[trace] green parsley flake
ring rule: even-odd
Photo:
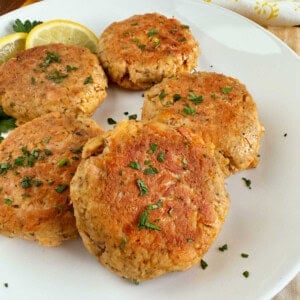
[[[131,114],[133,115],[129,115],[128,118],[130,120],[136,120],[137,118],[137,114]]]
[[[150,38],[151,37],[157,34],[158,34],[158,30],[154,28],[153,28],[149,30],[147,34]]]
[[[174,94],[173,96],[173,100],[174,102],[178,101],[182,98],[180,94]]]
[[[202,102],[203,102],[203,96],[199,95],[198,97],[193,91],[190,91],[188,95],[188,99],[192,101],[193,103],[197,105],[198,104]]]
[[[72,153],[77,154],[82,153],[83,147],[83,145],[80,146],[76,148],[72,148],[71,151]]]
[[[12,169],[12,165],[11,164],[7,162],[8,163],[0,163],[0,173],[1,175],[5,175],[7,172],[7,171]]]
[[[140,164],[136,161],[132,161],[128,164],[128,168],[129,167],[136,170],[140,170],[141,169]]]
[[[157,160],[160,162],[164,162],[165,158],[165,153],[163,152],[159,152],[157,156]]]
[[[93,79],[92,76],[88,76],[84,81],[84,85],[90,84],[93,83]]]
[[[36,80],[35,77],[31,77],[31,84],[34,85],[36,84]]]
[[[117,123],[113,118],[109,117],[108,119],[107,117],[107,122],[109,125],[113,125]]]
[[[219,249],[219,251],[223,252],[227,250],[228,250],[228,246],[229,245],[225,244],[217,249]]]
[[[162,90],[158,96],[160,100],[163,100],[167,95],[163,89],[163,92]]]
[[[121,241],[119,246],[122,251],[124,251],[127,243],[127,241],[126,237],[122,237]]]
[[[151,143],[150,145],[150,149],[146,152],[149,154],[151,154],[155,153],[156,149],[157,151],[158,145],[154,143]]]
[[[54,69],[47,77],[47,79],[52,81],[57,84],[61,83],[64,79],[68,77],[68,74],[65,74],[56,69]]]
[[[208,266],[208,264],[202,259],[201,258],[200,265],[203,270],[205,270]]]
[[[7,198],[4,199],[4,204],[9,205],[7,206],[11,206],[13,202],[11,199]]]
[[[137,184],[140,191],[140,195],[143,196],[147,194],[148,192],[148,188],[145,184],[142,179],[137,179]]]
[[[245,278],[248,278],[250,275],[249,271],[245,271],[242,273]]]
[[[221,90],[223,94],[227,94],[231,92],[233,88],[234,87],[222,87]]]
[[[251,183],[251,180],[244,177],[242,177],[242,179],[247,187],[250,189],[252,188],[251,185],[252,181]]]
[[[61,167],[69,165],[70,163],[69,159],[65,157],[64,157],[60,159],[57,164],[58,167]]]
[[[194,108],[186,104],[184,108],[183,109],[183,113],[185,116],[192,115],[192,116],[196,114],[196,112]]]
[[[22,187],[22,188],[26,189],[32,187],[32,177],[27,176],[23,178],[20,182],[20,183]]]
[[[45,150],[44,148],[44,152],[46,156],[48,156],[52,155],[52,151],[46,148]]]
[[[139,230],[146,228],[153,230],[160,230],[162,229],[158,226],[148,221],[149,213],[152,210],[162,207],[162,200],[159,200],[156,204],[148,205],[145,210],[140,216],[138,227]]]
[[[150,166],[144,170],[144,174],[147,175],[153,175],[158,173],[158,172],[157,168],[153,167],[154,166]]]
[[[184,37],[182,37],[177,40],[180,42],[185,42],[187,39]]]
[[[243,253],[241,253],[241,257],[246,258],[250,257],[249,256],[249,254]]]
[[[69,73],[73,71],[79,70],[78,69],[78,67],[67,65],[66,67],[66,71]]]
[[[36,26],[44,22],[38,21],[33,21],[27,20],[23,22],[19,19],[18,20],[17,18],[12,26],[14,31],[17,32],[23,32],[28,33]]]
[[[68,189],[68,185],[58,185],[55,189],[55,190],[57,193],[61,193],[67,189]]]
[[[14,161],[14,165],[17,166],[24,166],[26,158],[24,156],[21,156],[17,157]]]

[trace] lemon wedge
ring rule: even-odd
[[[0,64],[4,63],[5,62],[10,58],[16,55],[16,53],[20,51],[25,49],[25,43],[27,35],[27,33],[19,32],[18,33],[10,34],[1,38],[0,39]]]
[[[89,49],[94,53],[97,51],[98,38],[91,30],[81,24],[68,20],[55,19],[43,23],[34,27],[30,32],[27,37],[25,47],[26,49],[41,45],[53,43],[59,43],[77,45],[85,47]]]

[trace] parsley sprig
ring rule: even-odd
[[[152,223],[148,221],[148,219],[150,211],[157,209],[161,207],[162,207],[162,200],[159,200],[157,203],[153,204],[147,206],[145,210],[140,216],[138,227],[139,230],[146,228],[153,230],[157,230],[160,231],[161,229],[159,226]]]
[[[14,31],[17,32],[23,32],[28,33],[36,26],[44,22],[39,21],[35,21],[25,20],[23,23],[20,19],[16,19],[13,25],[12,26]]]

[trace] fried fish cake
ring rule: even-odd
[[[77,233],[73,211],[69,195],[69,183],[76,170],[81,158],[81,149],[88,139],[94,137],[102,132],[95,122],[88,118],[83,117],[78,120],[70,116],[65,116],[59,113],[50,113],[27,123],[15,129],[0,145],[0,233],[10,237],[17,237],[36,241],[45,246],[57,246],[66,240],[76,237]]]
[[[13,116],[18,120],[19,124],[24,123],[44,114],[51,112],[72,113],[78,115],[82,115],[91,116],[106,96],[107,79],[105,74],[100,65],[96,55],[92,54],[88,49],[74,45],[52,44],[35,47],[18,53],[16,57],[12,59],[0,66],[0,103],[7,114]]]
[[[217,157],[223,167],[223,171],[228,175],[237,171],[255,167],[258,163],[258,153],[261,139],[264,129],[259,120],[256,104],[244,85],[236,79],[221,74],[205,72],[197,72],[190,74],[182,74],[172,78],[163,80],[160,84],[155,85],[144,94],[145,100],[142,111],[142,119],[147,120],[157,120],[175,126],[187,126],[197,133],[201,135],[204,140],[215,144]]]
[[[129,279],[140,281],[156,277],[168,272],[184,270],[196,264],[214,241],[225,219],[229,205],[229,199],[224,186],[224,177],[214,158],[212,149],[203,143],[199,136],[192,134],[188,129],[180,128],[175,129],[161,123],[144,123],[132,121],[124,121],[103,135],[90,140],[84,147],[83,158],[71,183],[71,194],[77,226],[86,248],[104,265],[119,275]]]
[[[113,23],[104,30],[99,39],[98,57],[110,80],[127,89],[139,90],[149,88],[154,84],[159,82],[165,77],[169,77],[184,71],[191,71],[196,65],[200,50],[197,42],[193,36],[188,26],[182,24],[174,18],[169,18],[157,13],[149,13],[142,15],[135,15],[125,20]]]

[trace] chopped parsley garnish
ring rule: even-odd
[[[33,180],[32,182],[33,186],[38,187],[42,185],[44,183],[41,181],[37,180]]]
[[[64,157],[60,159],[57,164],[60,168],[61,167],[69,165],[70,163],[69,159],[65,157]]]
[[[92,76],[88,76],[84,81],[84,85],[90,84],[93,83],[93,79]]]
[[[22,188],[26,189],[32,187],[32,177],[27,176],[23,178],[20,182],[20,183],[22,187]]]
[[[223,94],[227,94],[231,92],[233,88],[234,87],[222,87],[221,90]]]
[[[121,242],[119,246],[122,251],[124,251],[127,243],[127,239],[124,237],[122,237]]]
[[[248,278],[250,274],[249,271],[245,271],[242,273],[245,278]]]
[[[14,165],[17,166],[24,166],[26,158],[24,156],[21,156],[17,157],[14,161]]]
[[[36,81],[35,77],[31,77],[31,84],[34,85],[35,85]]]
[[[153,167],[154,166],[150,166],[144,170],[144,174],[147,175],[153,175],[158,173],[158,172],[157,168]]]
[[[68,74],[65,74],[56,69],[54,69],[47,77],[47,79],[52,81],[57,84],[61,83],[63,80],[64,79],[68,77]]]
[[[195,115],[196,112],[194,108],[188,105],[185,105],[184,109],[183,107],[183,112],[185,116],[190,115]]]
[[[113,118],[109,117],[108,119],[107,117],[107,122],[109,125],[113,125],[117,123]]]
[[[140,164],[136,161],[132,161],[128,164],[128,168],[129,167],[136,170],[140,170],[141,169]]]
[[[202,258],[200,261],[200,265],[203,270],[205,270],[208,266],[208,265]]]
[[[250,189],[252,188],[251,185],[252,181],[251,183],[251,180],[244,177],[242,177],[242,179],[247,187]]]
[[[217,249],[219,249],[219,251],[223,252],[227,250],[228,250],[228,246],[229,245],[225,244]]]
[[[168,95],[164,92],[166,91],[161,91],[159,95],[159,99],[162,100]]]
[[[181,99],[181,95],[179,94],[174,94],[173,97],[174,102],[179,101]]]
[[[189,25],[182,24],[181,27],[181,28],[185,29],[189,29]]]
[[[249,254],[243,253],[241,253],[241,257],[246,258],[250,257],[249,256]]]
[[[146,46],[145,44],[139,44],[137,45],[139,49],[144,50],[145,50]]]
[[[185,42],[187,39],[184,37],[182,37],[177,40],[180,42]]]
[[[159,152],[157,156],[157,160],[160,162],[164,162],[165,158],[165,153],[163,152]]]
[[[45,148],[44,151],[45,155],[48,156],[52,155],[52,151],[49,149]]]
[[[12,169],[12,165],[8,162],[4,163],[0,163],[0,174],[4,175],[8,172],[7,171]]]
[[[27,20],[23,22],[19,19],[16,19],[13,25],[12,24],[14,32],[23,32],[28,33],[36,26],[42,23],[41,21],[33,21]]]
[[[154,143],[151,143],[150,146],[149,150],[147,152],[148,154],[152,154],[155,153],[156,149],[157,151],[158,145]]]
[[[78,69],[78,67],[67,65],[66,67],[66,71],[69,73],[73,71],[79,70]]]
[[[145,184],[142,179],[137,179],[137,184],[140,191],[140,195],[143,196],[147,194],[148,192],[148,188]]]
[[[193,103],[197,105],[198,104],[202,102],[203,102],[203,96],[199,95],[198,97],[193,91],[190,91],[188,95],[188,99],[192,101]]]
[[[7,206],[11,206],[13,202],[12,201],[11,199],[7,198],[4,199],[4,204],[9,205]]]
[[[154,28],[153,28],[149,30],[147,34],[150,38],[151,37],[157,34],[158,34],[158,30]]]
[[[136,120],[137,118],[137,114],[131,114],[133,115],[129,115],[128,118],[130,120]]]
[[[44,62],[39,64],[39,67],[43,69],[44,70],[49,66],[51,65],[49,64],[56,63],[54,62],[60,63],[61,61],[59,54],[57,52],[53,52],[47,51],[46,54],[46,58],[45,56]]]
[[[68,189],[68,185],[58,185],[55,189],[55,190],[57,193],[61,193],[67,189]]]
[[[80,146],[76,148],[72,148],[71,151],[72,153],[76,154],[81,153],[83,149],[83,145]]]
[[[147,206],[145,210],[141,215],[139,220],[138,227],[139,230],[146,228],[153,230],[160,230],[162,229],[158,226],[148,221],[149,213],[152,210],[162,207],[162,202],[160,199],[156,204],[152,204]]]

